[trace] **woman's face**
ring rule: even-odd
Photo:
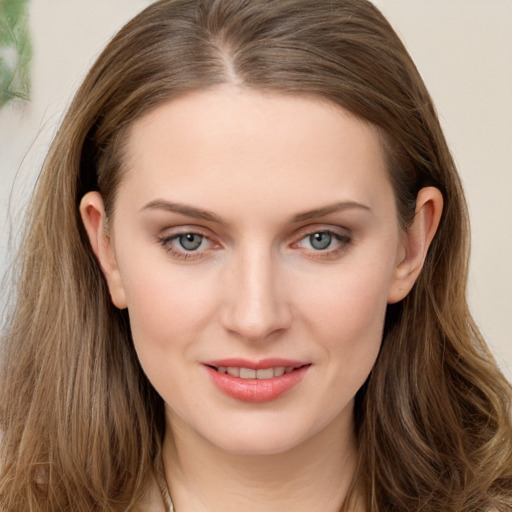
[[[117,195],[104,268],[115,305],[128,308],[135,347],[145,373],[166,404],[168,424],[233,453],[279,453],[334,428],[350,428],[354,396],[367,377],[379,352],[387,303],[406,294],[399,269],[406,252],[397,219],[395,200],[377,130],[340,108],[313,97],[268,94],[226,87],[187,95],[154,110],[134,124],[129,134],[125,173]]]

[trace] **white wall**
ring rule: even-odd
[[[30,0],[29,11],[33,50],[31,75],[32,83],[31,101],[27,103],[9,103],[0,110],[0,275],[4,273],[12,256],[19,230],[20,220],[34,184],[39,169],[62,116],[73,94],[95,58],[118,29],[140,10],[150,4],[150,0]]]
[[[432,94],[465,185],[472,219],[473,249],[470,282],[470,301],[476,319],[507,375],[512,379],[512,202],[512,160],[508,154],[512,136],[512,0],[374,0],[389,19],[408,47]],[[144,0],[32,0],[30,10],[34,49],[32,102],[23,106],[10,105],[0,111],[0,273],[4,270],[12,254],[8,250],[8,233],[12,222],[14,236],[19,228],[19,215],[23,210],[42,159],[71,95],[95,57],[115,31],[135,13],[151,2]],[[15,186],[10,205],[10,215],[6,215],[14,180]]]

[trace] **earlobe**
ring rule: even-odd
[[[79,209],[82,221],[87,234],[92,249],[107,281],[112,301],[117,308],[121,309],[126,308],[126,300],[124,288],[107,228],[107,219],[102,198],[100,193],[94,191],[86,194],[81,200]]]
[[[439,225],[443,208],[443,197],[440,191],[434,187],[426,187],[420,190],[417,197],[415,215],[413,221],[404,234],[403,247],[398,258],[388,296],[388,303],[394,303],[403,299],[411,290],[422,269],[428,250]]]

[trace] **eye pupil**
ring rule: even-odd
[[[188,233],[179,236],[179,242],[182,247],[186,250],[191,251],[197,250],[200,246],[204,238],[200,235],[192,233]]]
[[[318,232],[320,233],[315,233],[309,236],[310,242],[312,247],[318,250],[324,250],[330,246],[332,239],[332,235],[328,233],[324,232]]]

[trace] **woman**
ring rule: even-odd
[[[167,0],[152,5],[123,28],[99,58],[76,95],[43,167],[20,257],[17,299],[4,345],[1,391],[2,451],[0,501],[2,510],[156,511],[175,510],[365,510],[509,510],[512,505],[512,430],[509,412],[510,387],[499,372],[465,305],[468,223],[462,188],[428,94],[403,45],[377,10],[368,1],[243,0]]]

